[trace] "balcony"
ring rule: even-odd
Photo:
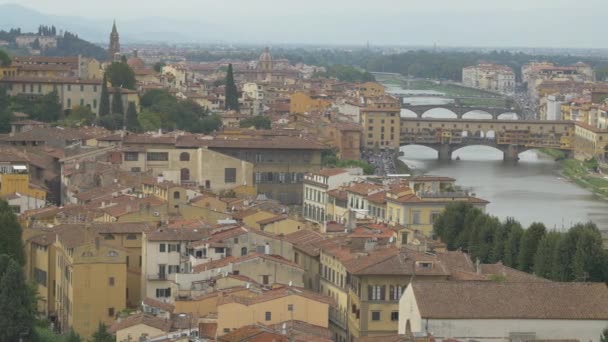
[[[148,274],[147,276],[147,280],[152,281],[162,281],[167,280],[167,274],[165,273],[157,273],[155,274]]]

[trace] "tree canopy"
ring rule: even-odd
[[[6,67],[11,65],[11,59],[6,52],[0,49],[0,66]]]
[[[326,66],[326,72],[318,74],[316,76],[320,76],[332,78],[336,78],[341,81],[350,82],[360,82],[375,81],[374,76],[368,72],[352,66],[339,64],[332,65]]]
[[[106,68],[105,75],[107,76],[107,80],[112,84],[112,87],[119,87],[128,89],[135,90],[136,81],[134,72],[128,64],[121,62],[114,62]]]
[[[179,129],[195,133],[209,133],[220,128],[222,123],[221,118],[217,115],[211,114],[208,109],[191,100],[184,100],[178,99],[165,90],[159,90],[155,89],[145,93],[141,100],[142,110],[138,117],[139,124],[143,130],[156,126],[160,121],[160,128],[167,130]]]
[[[515,267],[526,272],[533,272],[539,276],[556,281],[608,281],[608,251],[602,249],[602,237],[594,223],[578,224],[566,232],[547,231],[543,223],[534,223],[525,231],[517,221],[510,219],[500,222],[497,218],[482,212],[468,203],[452,203],[446,207],[445,211],[435,220],[434,231],[441,240],[446,243],[449,250],[461,249],[469,253],[471,257],[485,263],[502,261],[506,266]],[[502,257],[498,256],[502,247]],[[504,243],[496,243],[500,239]]]
[[[256,129],[271,129],[271,121],[269,117],[265,116],[256,116],[241,120],[239,123],[239,127],[244,128],[248,128],[253,127]]]
[[[35,336],[34,326],[35,320],[35,303],[31,287],[26,284],[25,278],[20,264],[11,257],[5,254],[0,254],[0,310],[4,313],[2,319],[0,319],[0,341],[19,341],[21,337],[27,340],[33,340]],[[17,246],[21,246],[20,242]]]
[[[25,256],[23,252],[23,246],[21,237],[22,235],[22,229],[13,210],[10,207],[6,201],[0,199],[0,254],[7,255],[22,266],[25,262]]]

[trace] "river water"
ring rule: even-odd
[[[403,153],[402,160],[411,167],[416,174],[424,173],[428,174],[453,177],[460,186],[476,194],[476,196],[490,201],[486,211],[502,219],[513,217],[527,227],[533,222],[542,222],[550,229],[565,230],[577,222],[594,221],[601,230],[608,230],[608,202],[602,200],[592,193],[561,177],[559,173],[559,166],[552,158],[534,150],[527,151],[520,154],[520,160],[516,164],[504,163],[502,152],[487,146],[470,146],[453,152],[453,158],[461,158],[450,162],[441,162],[437,160],[437,152],[427,147],[412,145],[400,148]],[[441,118],[454,117],[454,114],[442,109],[437,109],[429,112],[423,116]],[[489,115],[481,113],[470,113],[466,118],[486,119]],[[411,112],[403,109],[402,116],[414,116]],[[432,99],[424,98],[425,102]]]

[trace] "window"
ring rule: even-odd
[[[127,234],[126,239],[129,240],[137,240],[137,238],[136,234]]]
[[[67,86],[67,90],[70,91],[71,91],[71,86],[69,83]]]
[[[225,183],[236,183],[236,168],[225,168]]]
[[[271,312],[267,312],[269,311],[265,312],[265,319],[266,321],[270,321],[271,319]]]
[[[36,282],[38,284],[46,287],[47,281],[47,272],[37,268],[35,268],[34,271],[34,278]]]
[[[376,301],[381,300],[385,300],[385,285],[377,285],[371,286],[373,285],[368,285],[368,299]]]
[[[33,94],[34,90],[34,85],[32,84],[30,84],[30,92],[32,92]]]
[[[114,277],[110,277],[109,276],[108,281],[109,286],[113,287],[115,284],[115,279]]]
[[[420,224],[420,211],[415,211],[413,212],[413,216],[412,223],[415,224]]]
[[[186,181],[190,180],[190,172],[188,168],[184,168],[180,170],[180,180],[182,181]]]
[[[127,161],[138,161],[139,152],[125,152],[124,155],[124,160]]]
[[[291,312],[292,312],[294,311],[293,304],[288,304],[288,308],[286,309]]]
[[[168,265],[167,271],[168,269],[168,274],[179,273],[179,265]]]
[[[97,99],[93,99],[93,108],[97,108]]]
[[[434,224],[437,219],[440,215],[440,212],[432,212],[430,215],[430,223],[433,224]]]
[[[71,100],[69,97],[67,100],[67,108],[71,108]]]
[[[247,249],[246,247],[242,247],[241,250],[241,256],[243,256],[247,255]]]
[[[180,193],[179,191],[175,191],[173,194],[173,199],[180,199]]]
[[[391,313],[391,321],[398,321],[399,319],[399,313],[398,311],[394,311],[392,312]]]
[[[159,251],[161,252],[165,252],[166,250],[166,245],[163,243],[162,242],[159,246]]]
[[[166,152],[148,152],[147,155],[147,160],[150,161],[168,161],[168,153]]]
[[[41,93],[42,92],[41,85],[42,84],[38,84],[38,92]]]
[[[83,107],[84,107],[84,99],[80,99],[80,106]]]
[[[186,152],[182,152],[179,157],[180,161],[190,161],[190,154]]]
[[[262,284],[264,285],[268,285],[269,283],[269,276],[267,275],[262,275]]]
[[[381,317],[381,315],[380,311],[372,311],[371,317],[372,321],[380,321]]]
[[[84,90],[84,85],[80,85],[80,91],[83,92]]]
[[[294,261],[297,265],[299,262],[299,253],[295,252],[294,255]]]
[[[113,308],[108,308],[108,316],[110,317],[114,317],[115,311],[116,310],[112,307]]]
[[[180,244],[168,244],[168,252],[180,252],[181,248]]]
[[[112,234],[108,234],[104,236],[104,239],[107,240],[114,240],[115,238]]]
[[[160,289],[156,289],[156,297],[159,298],[166,298],[171,296],[171,288],[158,288]]]
[[[131,170],[131,172],[135,172],[136,173],[141,172],[141,168],[139,167],[132,167]]]
[[[97,85],[94,85],[93,88],[93,92],[97,92]]]

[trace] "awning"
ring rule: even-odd
[[[12,166],[13,170],[22,171],[27,171],[27,166],[23,165],[14,165]]]

